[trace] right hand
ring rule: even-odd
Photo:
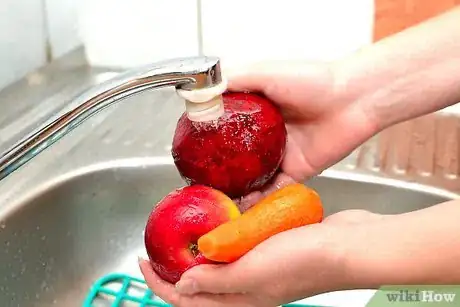
[[[261,62],[241,71],[229,74],[228,90],[233,91],[246,91],[259,92],[274,102],[280,109],[284,117],[288,133],[288,139],[286,153],[280,169],[283,173],[274,179],[263,191],[252,193],[241,201],[243,209],[247,205],[243,203],[254,203],[256,199],[292,181],[300,182],[320,173],[325,169],[343,158],[377,132],[377,127],[357,104],[344,97],[348,96],[341,87],[336,84],[334,74],[334,66],[329,64],[297,62]]]

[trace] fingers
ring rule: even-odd
[[[185,280],[185,282],[179,282],[175,287],[171,284],[161,279],[153,270],[148,260],[139,259],[139,266],[147,285],[153,292],[156,295],[172,306],[179,307],[247,307],[252,306],[250,297],[247,297],[239,293],[231,294],[220,293],[212,294],[207,293],[201,294],[197,292],[193,295],[192,291],[184,291],[184,287],[189,287],[189,289],[197,289],[194,285]],[[203,290],[198,292],[206,292],[203,287]],[[221,275],[218,279],[224,279]],[[198,279],[201,275],[197,275]]]
[[[305,90],[298,91],[301,87],[297,86],[301,80],[296,73],[295,74],[288,64],[283,65],[273,62],[262,62],[264,63],[255,64],[245,69],[230,73],[228,77],[228,82],[227,89],[230,91],[244,91],[260,93],[278,104],[287,104],[291,103],[300,97],[298,93]]]
[[[262,61],[253,63],[246,66],[228,70],[226,73],[228,80],[228,89],[233,90],[264,91],[275,83],[280,81],[279,77],[286,77],[297,78],[308,73],[317,66],[310,63],[295,61],[281,61],[274,60],[270,61]]]
[[[280,173],[268,184],[260,191],[253,192],[244,197],[239,200],[238,204],[241,211],[244,212],[255,204],[263,198],[267,196],[277,190],[285,186],[297,182],[293,178],[284,173]]]
[[[260,191],[255,191],[257,192],[253,192],[241,198],[238,203],[239,208],[241,212],[245,212],[247,210],[264,197],[264,194]]]
[[[139,258],[139,266],[147,285],[156,295],[160,297],[169,304],[174,305],[178,302],[179,296],[175,289],[173,285],[165,281],[158,276],[154,271],[149,262],[149,261]]]
[[[296,183],[296,182],[293,178],[288,175],[284,173],[279,173],[272,182],[271,184],[266,187],[263,191],[264,196],[266,196],[277,190],[282,188],[290,184]]]
[[[240,74],[232,76],[228,80],[227,90],[232,91],[240,91],[257,92],[266,94],[268,89],[274,81],[274,77],[272,76],[254,72],[247,75],[240,75]]]
[[[228,83],[227,88],[232,91],[247,91],[264,92],[265,87],[270,83],[273,82],[273,76],[280,72],[275,68],[275,65],[271,62],[261,62],[255,64],[249,65],[243,68],[235,69],[227,71],[226,74],[228,79]]]
[[[295,101],[308,96],[309,100],[324,99],[325,95],[329,95],[331,88],[327,85],[332,84],[333,75],[328,64],[324,63],[314,63],[294,61],[264,61],[241,68],[235,68],[226,72],[228,83],[227,88],[231,91],[245,91],[262,93],[266,96],[274,101],[278,104],[291,104]]]
[[[220,266],[218,265],[202,265],[196,266],[184,273],[181,279],[178,283],[176,289],[180,293],[190,295],[199,293],[230,294],[242,293],[247,290],[249,290],[243,281],[248,279],[248,278],[240,268],[233,263]]]

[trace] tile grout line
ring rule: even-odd
[[[47,11],[47,7],[46,0],[41,0],[41,5],[43,21],[43,25],[45,49],[45,53],[46,59],[45,58],[46,63],[50,63],[52,61],[53,57],[51,44],[50,39],[49,23]]]
[[[203,56],[203,33],[202,28],[203,30],[202,23],[202,4],[201,0],[196,0],[197,8],[197,29],[198,49],[198,54],[199,56]]]

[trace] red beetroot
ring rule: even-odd
[[[183,178],[190,184],[200,184],[210,186],[223,192],[233,198],[241,197],[264,186],[273,176],[279,167],[284,154],[287,134],[283,119],[277,108],[268,99],[253,93],[237,93],[227,92],[222,95],[225,112],[218,120],[210,122],[192,122],[184,113],[178,121],[172,145],[172,153],[176,167]]]
[[[197,242],[198,238],[225,222],[237,218],[240,214],[239,209],[233,201],[220,191],[202,185],[195,185],[175,190],[164,197],[153,209],[146,224],[144,237],[146,249],[153,269],[162,279],[175,284],[184,272],[194,266],[199,264],[214,263],[206,258],[197,250]]]

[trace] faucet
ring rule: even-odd
[[[144,91],[167,86],[174,86],[181,96],[185,97],[187,93],[191,94],[195,91],[199,92],[218,87],[222,87],[223,83],[219,58],[213,57],[200,56],[183,58],[169,59],[146,66],[130,70],[118,76],[88,90],[76,98],[75,103],[76,107],[61,115],[56,119],[40,127],[0,154],[0,181],[54,143],[88,118],[105,108],[119,102],[124,98]],[[218,94],[220,92],[210,91]],[[186,101],[189,105],[191,101]]]

